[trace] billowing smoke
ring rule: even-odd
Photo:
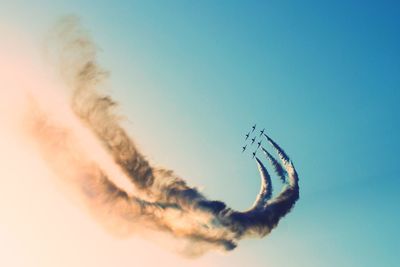
[[[46,54],[63,83],[54,83],[54,88],[29,90],[27,97],[27,108],[23,118],[23,131],[45,160],[50,168],[79,201],[83,202],[93,216],[109,230],[119,236],[124,237],[134,233],[163,234],[177,241],[180,251],[193,256],[200,255],[209,249],[230,250],[235,248],[239,240],[246,237],[262,237],[268,234],[292,208],[299,197],[298,176],[291,161],[282,149],[265,134],[265,137],[277,153],[281,163],[263,148],[265,155],[284,184],[284,189],[273,199],[271,177],[260,159],[255,159],[260,172],[262,185],[253,207],[243,212],[236,211],[226,206],[224,202],[209,200],[195,188],[187,185],[185,181],[172,171],[152,165],[138,150],[128,133],[121,127],[119,115],[115,113],[116,102],[108,95],[104,93],[105,82],[109,73],[101,68],[96,61],[97,48],[75,17],[67,17],[57,24],[48,36]],[[125,179],[130,182],[130,191],[120,185],[118,181]]]

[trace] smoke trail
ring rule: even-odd
[[[134,232],[162,232],[184,244],[181,250],[188,255],[197,256],[210,249],[231,250],[236,247],[238,241],[245,237],[262,237],[269,233],[292,208],[299,197],[298,178],[293,165],[285,153],[271,138],[266,137],[280,157],[284,167],[269,154],[266,155],[283,181],[288,175],[288,184],[276,198],[270,199],[272,195],[272,187],[269,174],[260,159],[256,158],[262,181],[262,188],[252,208],[244,212],[236,211],[226,206],[222,201],[210,201],[196,189],[187,185],[185,181],[172,171],[151,165],[139,151],[127,133],[120,125],[120,117],[113,111],[117,104],[112,98],[101,91],[109,74],[97,64],[96,57],[97,49],[85,30],[80,27],[78,18],[68,17],[59,22],[49,35],[47,53],[62,78],[69,99],[64,106],[63,97],[50,106],[45,102],[49,95],[32,94],[29,103],[29,108],[25,118],[26,124],[24,130],[28,133],[55,174],[67,182],[94,215],[106,228],[120,236],[127,236]],[[129,179],[133,188],[131,193],[114,182],[116,176]]]

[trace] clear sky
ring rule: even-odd
[[[260,240],[245,240],[234,252],[223,255],[212,253],[201,259],[183,262],[180,266],[196,266],[200,261],[209,266],[375,266],[397,266],[400,243],[400,226],[398,159],[400,128],[400,4],[395,1],[112,1],[37,1],[27,3],[1,0],[1,24],[27,32],[39,40],[61,15],[78,14],[100,49],[100,63],[111,72],[112,95],[121,103],[121,111],[128,119],[127,128],[141,149],[153,162],[172,168],[191,184],[200,186],[209,198],[225,200],[233,208],[244,209],[251,205],[258,191],[259,181],[255,163],[250,156],[241,153],[245,133],[255,123],[266,130],[290,155],[300,175],[301,197],[295,208],[268,237]],[[119,256],[120,266],[153,266],[155,254],[145,263],[121,257],[121,250],[129,253],[128,244],[115,243],[115,252],[110,251],[108,257]],[[100,256],[90,249],[82,266],[102,266],[95,259]],[[173,256],[172,261],[181,261]]]

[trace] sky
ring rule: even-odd
[[[148,241],[134,237],[123,241],[115,240],[104,232],[87,216],[55,191],[50,180],[42,192],[31,192],[37,182],[29,177],[20,178],[26,186],[22,190],[20,181],[0,179],[9,192],[1,196],[3,206],[21,190],[26,198],[36,199],[29,209],[23,202],[4,209],[16,215],[0,224],[0,248],[8,254],[9,266],[62,266],[107,266],[117,263],[123,266],[157,266],[160,260],[172,266],[396,266],[400,232],[399,196],[398,159],[400,127],[400,114],[398,105],[400,98],[400,5],[395,1],[119,1],[8,1],[0,0],[0,29],[15,29],[32,37],[39,47],[44,35],[61,16],[72,14],[79,16],[100,49],[99,62],[112,73],[110,80],[111,93],[120,103],[120,111],[126,118],[125,126],[142,151],[152,162],[173,169],[191,184],[199,186],[209,198],[223,200],[236,209],[243,210],[250,206],[258,192],[260,183],[255,163],[248,154],[240,153],[246,133],[255,122],[280,144],[291,157],[298,171],[300,180],[300,199],[293,210],[267,238],[242,241],[236,250],[227,254],[211,253],[199,259],[184,259]],[[46,211],[60,214],[53,223],[46,221]],[[3,146],[13,150],[13,144],[4,142]],[[15,159],[21,156],[26,152],[15,152]],[[279,183],[275,183],[275,191],[279,193]],[[24,170],[10,170],[18,174]]]

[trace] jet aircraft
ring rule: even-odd
[[[256,144],[258,144],[257,149],[261,146],[262,141],[260,141]]]

